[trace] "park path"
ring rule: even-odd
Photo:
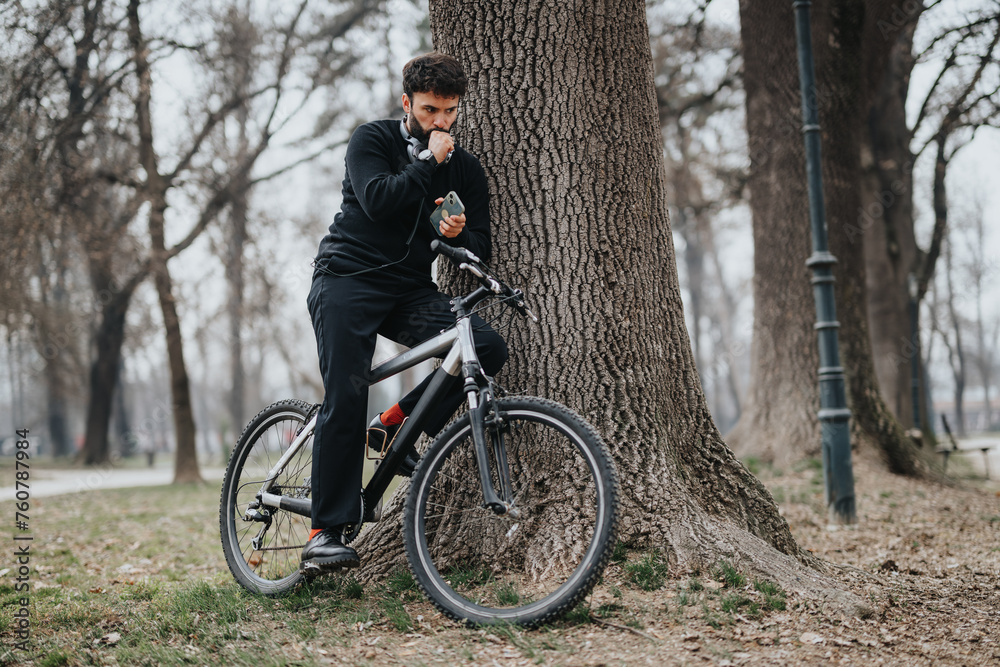
[[[104,489],[165,485],[173,483],[173,466],[151,468],[117,468],[113,467],[78,469],[32,469],[29,484],[30,497],[34,498]],[[204,481],[211,484],[218,483],[220,487],[224,472],[223,468],[201,468],[201,476]],[[13,485],[0,487],[0,501],[15,500],[16,487]]]

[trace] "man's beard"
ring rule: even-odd
[[[418,120],[411,114],[407,120],[407,128],[412,137],[418,141],[421,144],[426,146],[429,143],[430,131],[421,126]]]
[[[426,129],[421,125],[414,115],[409,114],[406,121],[407,130],[412,137],[416,139],[418,143],[424,146],[428,145],[431,133],[435,131],[441,131],[449,134],[448,131],[436,128]]]

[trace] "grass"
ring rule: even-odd
[[[415,578],[409,570],[398,568],[393,571],[389,576],[387,580],[387,587],[389,592],[398,595],[402,596],[406,599],[415,599],[419,593],[419,588]]]
[[[722,611],[732,614],[737,613],[744,607],[748,608],[749,615],[752,617],[759,615],[760,605],[749,597],[741,593],[735,592],[724,595],[720,600],[720,607]]]
[[[781,611],[785,610],[787,606],[786,601],[787,595],[783,589],[775,583],[766,580],[754,579],[753,588],[764,596],[764,608],[773,611]]]
[[[412,630],[414,626],[412,619],[405,609],[402,601],[397,598],[387,597],[380,601],[381,608],[390,624],[399,632],[408,632]]]
[[[659,552],[653,551],[647,551],[638,561],[626,563],[624,568],[630,583],[643,591],[653,591],[662,588],[669,573],[669,568]]]
[[[517,605],[521,599],[517,586],[512,582],[502,582],[495,585],[494,589],[496,600],[501,607],[511,607]]]
[[[726,588],[742,588],[746,583],[746,577],[733,566],[729,562],[721,561],[712,570],[713,577],[718,581],[722,582]]]
[[[456,566],[444,573],[444,579],[451,587],[457,590],[461,590],[486,584],[491,580],[492,576],[489,570],[485,567],[481,566],[466,565],[464,566]]]
[[[627,561],[628,555],[628,550],[625,544],[621,541],[617,541],[612,550],[611,561],[615,563],[621,564]]]

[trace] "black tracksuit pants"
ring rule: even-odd
[[[360,512],[360,493],[364,456],[369,379],[377,334],[409,347],[432,337],[455,322],[448,297],[432,287],[408,285],[399,278],[373,272],[353,277],[338,277],[316,272],[307,301],[315,332],[325,396],[318,414],[313,446],[312,477],[312,528],[328,528],[356,520]],[[493,376],[508,358],[504,339],[478,316],[473,314],[472,319],[477,354],[486,373]],[[438,407],[430,416],[424,432],[433,435],[441,430],[463,401],[462,382],[456,377]],[[409,415],[429,383],[429,377],[399,401],[401,409]]]

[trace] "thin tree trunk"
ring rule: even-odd
[[[703,384],[708,369],[705,362],[704,347],[702,339],[702,321],[705,288],[704,251],[702,246],[696,217],[689,216],[685,208],[687,202],[681,202],[677,208],[678,216],[678,227],[684,240],[684,250],[683,255],[688,281],[688,305],[691,315],[689,321],[695,364]]]
[[[480,157],[490,181],[496,269],[513,283],[525,287],[542,318],[538,326],[517,321],[507,334],[511,358],[499,379],[505,386],[565,402],[598,427],[614,454],[623,488],[621,536],[631,546],[660,549],[677,574],[726,558],[815,598],[827,593],[848,606],[858,602],[828,579],[802,565],[818,563],[797,546],[766,489],[733,456],[719,435],[705,402],[686,331],[664,193],[664,170],[644,2],[638,0],[595,3],[588,1],[546,3],[528,10],[519,3],[482,1],[430,2],[431,24],[436,47],[463,61],[473,83],[462,113],[460,143]],[[360,541],[368,573],[384,572],[402,560],[397,512],[392,512]],[[461,281],[450,268],[440,277],[451,292],[461,290]],[[456,541],[477,539],[470,526]]]
[[[703,233],[704,244],[715,271],[715,278],[720,296],[716,303],[716,316],[714,320],[719,325],[719,346],[712,364],[716,377],[723,376],[734,411],[726,431],[740,417],[742,410],[742,393],[737,378],[736,360],[741,356],[743,344],[736,341],[734,326],[734,319],[737,308],[737,300],[727,283],[715,238],[715,234],[711,220],[706,218],[699,223]],[[722,390],[718,388],[716,393],[721,394]]]
[[[952,369],[954,386],[953,392],[955,416],[955,427],[959,436],[964,436],[966,432],[964,409],[964,392],[967,374],[962,332],[963,323],[959,317],[955,304],[955,290],[954,285],[952,244],[949,240],[945,253],[947,293],[946,307],[949,321],[954,333],[955,344],[951,346],[946,336],[942,335],[948,348],[949,360]]]
[[[147,56],[148,49],[141,32],[138,12],[140,0],[130,0],[128,9],[129,33],[139,85],[135,105],[139,135],[139,147],[140,161],[146,172],[145,193],[150,204],[149,229],[151,244],[151,266],[164,324],[171,382],[171,391],[176,443],[174,482],[180,483],[201,481],[198,467],[195,437],[196,433],[191,402],[189,380],[184,359],[181,330],[168,267],[164,233],[164,214],[167,207],[166,194],[171,184],[160,173],[153,143],[153,131],[150,107],[151,91],[151,78]]]
[[[171,279],[166,262],[161,259],[154,267],[153,274],[165,328],[176,444],[174,478],[175,483],[202,482],[199,471],[196,446],[196,434],[190,390],[190,382],[185,363],[179,317],[175,300],[173,296]],[[149,220],[153,254],[165,255],[163,229],[163,210],[154,206]]]
[[[239,434],[246,420],[245,411],[246,374],[244,358],[245,293],[244,257],[248,236],[247,231],[249,203],[249,172],[239,167],[247,162],[250,151],[248,131],[249,113],[249,102],[245,100],[236,109],[234,120],[238,131],[232,162],[234,174],[229,221],[227,259],[225,269],[229,292],[227,308],[229,322],[231,386],[228,398],[228,407],[234,431]],[[231,45],[233,61],[228,64],[232,72],[231,84],[238,97],[244,98],[249,94],[253,75],[253,51],[256,38],[249,16],[238,10],[231,13],[232,29]]]
[[[246,422],[244,411],[246,376],[244,361],[243,343],[245,286],[244,273],[244,253],[247,240],[248,188],[245,177],[237,185],[230,212],[228,260],[225,269],[227,281],[229,285],[229,299],[227,307],[229,323],[231,386],[228,399],[228,407],[233,428],[238,433]],[[240,126],[240,149],[237,153],[242,161],[247,152],[246,129],[246,110],[244,105],[238,115]]]

